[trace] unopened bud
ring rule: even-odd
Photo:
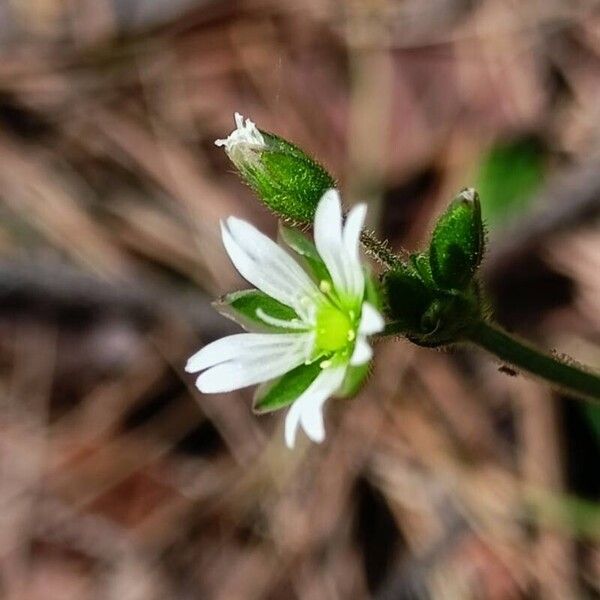
[[[335,187],[335,181],[324,168],[296,146],[277,136],[258,129],[252,121],[244,118],[239,113],[235,113],[236,129],[225,139],[216,140],[215,145],[223,147],[245,182],[255,191],[263,203],[279,217],[298,223],[310,223],[313,219],[317,204],[324,193],[329,189]]]
[[[439,219],[434,230],[429,250],[429,259],[432,275],[437,285],[445,289],[464,289],[471,281],[481,262],[484,251],[484,233],[478,194],[471,187],[460,192],[455,198],[446,211]]]

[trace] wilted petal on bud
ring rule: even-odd
[[[312,222],[319,201],[326,191],[335,187],[335,181],[324,168],[296,146],[277,136],[258,129],[252,121],[244,118],[239,113],[235,113],[236,129],[225,139],[216,140],[215,145],[223,147],[244,180],[257,194],[263,203],[278,216],[286,220],[304,224]]]

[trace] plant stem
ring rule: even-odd
[[[481,320],[476,323],[468,329],[465,335],[465,339],[481,347],[512,365],[544,380],[554,387],[566,394],[589,400],[600,400],[600,375],[591,372],[567,363],[553,356],[548,355],[515,338],[497,326]]]
[[[367,254],[373,257],[388,268],[392,268],[400,263],[401,259],[390,249],[387,241],[382,241],[377,238],[373,232],[365,230],[361,231],[361,241]]]

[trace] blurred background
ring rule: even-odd
[[[432,221],[461,186],[476,186],[481,193],[490,242],[483,269],[498,319],[508,329],[588,365],[600,366],[600,9],[598,2],[557,0],[349,0],[2,0],[0,16],[0,598],[30,600],[231,600],[596,598],[600,579],[600,409],[555,395],[545,386],[515,374],[474,348],[439,353],[402,342],[378,343],[373,376],[358,398],[328,403],[325,444],[284,449],[281,412],[258,418],[250,412],[251,390],[222,395],[200,395],[182,369],[188,356],[203,344],[237,329],[209,306],[213,297],[243,287],[219,242],[218,219],[233,213],[274,234],[277,223],[238,180],[225,154],[212,143],[232,130],[234,110],[301,146],[320,160],[339,181],[347,205],[367,200],[371,225],[397,249],[415,250],[428,238]]]

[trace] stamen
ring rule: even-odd
[[[325,294],[329,294],[331,292],[332,288],[331,283],[325,280],[322,280],[319,285],[319,289]]]
[[[288,321],[281,319],[277,318],[267,314],[262,308],[257,308],[256,313],[257,317],[266,323],[275,327],[279,327],[283,328],[300,330],[298,329],[307,329],[307,326],[299,320],[295,319]]]

